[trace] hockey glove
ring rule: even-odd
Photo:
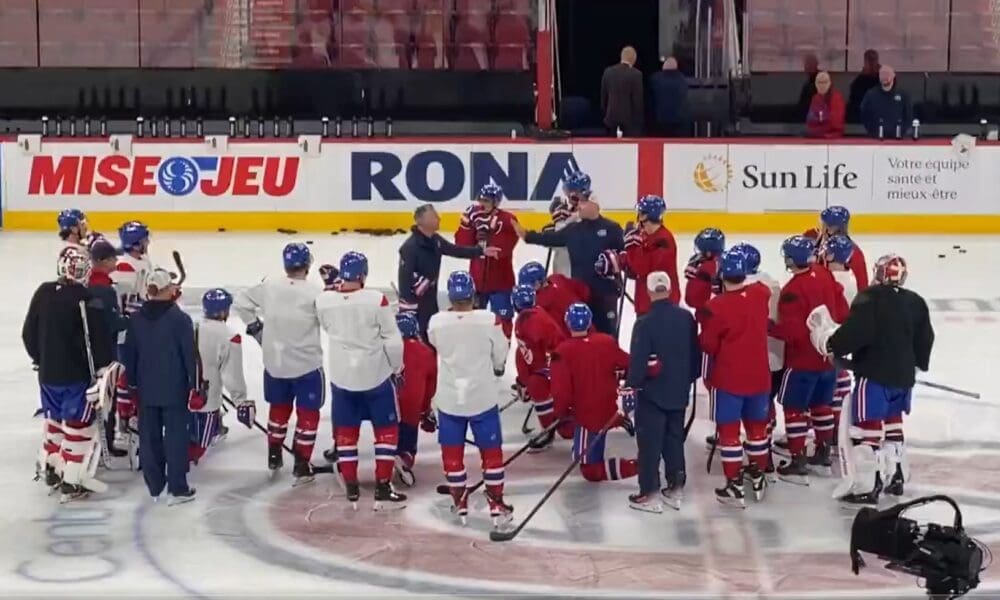
[[[206,400],[201,390],[197,389],[193,389],[189,391],[188,404],[188,409],[193,412],[197,412],[203,410],[206,405]]]
[[[258,319],[246,325],[246,334],[256,340],[259,345],[262,345],[262,334],[264,326],[263,322]]]
[[[421,275],[414,273],[414,281],[411,289],[415,296],[420,297],[427,293],[427,292],[431,286],[431,280]]]
[[[662,372],[662,363],[656,353],[650,355],[647,360],[646,375],[649,378],[655,378]]]
[[[331,290],[336,289],[339,283],[339,271],[336,266],[329,264],[325,264],[319,267],[319,274],[327,290]]]
[[[828,348],[828,342],[839,326],[834,322],[826,305],[821,305],[811,311],[806,322],[810,332],[810,340],[817,352],[821,355],[826,356],[831,354]]]
[[[484,213],[480,212],[473,217],[473,222],[476,232],[476,239],[481,244],[489,241],[493,234],[497,233],[500,228],[500,221],[494,213]]]
[[[427,410],[421,417],[420,422],[420,426],[423,431],[429,433],[433,433],[437,431],[438,425],[436,416],[432,410]]]
[[[399,371],[390,375],[390,380],[397,394],[402,388],[404,384],[404,370],[402,367]]]
[[[690,258],[686,267],[685,266],[684,274],[686,279],[694,279],[698,278],[701,265],[708,259],[703,253],[696,253]]]
[[[641,233],[639,229],[633,227],[632,229],[627,229],[624,236],[624,247],[626,251],[633,247],[640,247],[642,243]]]
[[[716,295],[721,294],[723,290],[722,279],[720,273],[715,276],[711,278],[711,289],[712,293]]]
[[[562,222],[571,217],[573,213],[572,209],[567,201],[560,197],[556,197],[550,204],[549,211],[554,224]]]
[[[254,401],[250,400],[243,400],[236,406],[237,416],[237,420],[248,428],[252,428],[256,417],[256,409]]]
[[[605,278],[613,278],[621,272],[617,251],[608,249],[602,252],[598,257],[595,263],[595,270],[598,275]]]
[[[400,298],[398,306],[398,313],[413,313],[415,314],[418,310],[418,304],[414,303],[408,302]]]
[[[498,378],[503,376],[505,372],[504,368],[497,369],[495,367],[493,371],[496,378],[497,376]]]
[[[628,418],[634,413],[637,403],[637,392],[634,388],[626,387],[620,387],[618,391],[618,409],[619,413]]]

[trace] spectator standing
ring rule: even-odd
[[[811,53],[804,56],[803,63],[803,70],[807,77],[801,88],[798,104],[799,115],[803,120],[807,117],[811,102],[815,92],[815,81],[819,71],[818,57]]]
[[[879,85],[879,73],[881,66],[879,62],[879,53],[875,50],[869,49],[864,52],[864,64],[861,71],[851,83],[847,109],[847,121],[851,123],[861,123],[861,114],[860,107],[865,94],[871,89]]]
[[[816,77],[816,92],[812,99],[806,121],[807,137],[828,138],[838,138],[844,136],[845,106],[843,96],[832,85],[830,74],[822,70]]]
[[[668,57],[664,62],[662,70],[652,75],[650,79],[650,84],[654,106],[657,134],[666,137],[685,137],[690,135],[690,114],[687,95],[688,91],[688,86],[685,76],[678,69],[677,60],[673,57]]]
[[[912,110],[909,96],[897,86],[895,72],[892,67],[883,65],[879,71],[879,86],[870,89],[865,95],[861,105],[861,112],[862,122],[869,136],[874,137],[903,137],[909,129],[912,116]],[[880,127],[882,131],[880,136]]]
[[[641,72],[634,67],[637,57],[635,49],[629,45],[621,50],[621,62],[605,69],[601,82],[601,108],[604,124],[611,136],[620,128],[624,136],[632,137],[642,134],[642,121],[644,112],[643,99],[643,85]]]

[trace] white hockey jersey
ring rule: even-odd
[[[748,276],[748,281],[754,281],[762,283],[768,287],[771,292],[769,303],[769,318],[773,321],[777,321],[778,315],[778,303],[780,295],[781,286],[775,279],[765,272],[760,272],[755,275]],[[768,356],[769,368],[772,372],[777,371],[782,369],[784,365],[784,342],[776,338],[768,337]]]
[[[486,310],[450,311],[435,313],[428,325],[428,341],[436,348],[438,357],[438,379],[434,404],[441,412],[457,416],[471,416],[479,414],[497,405],[498,396],[494,373],[504,369],[508,352],[508,341],[503,332],[496,315]]]
[[[211,319],[204,319],[195,324],[198,356],[201,369],[201,378],[207,385],[206,404],[202,412],[218,411],[223,404],[222,395],[224,390],[233,402],[237,404],[247,398],[247,389],[244,376],[242,354],[242,338],[223,321]]]
[[[114,271],[110,275],[118,300],[121,313],[130,316],[147,298],[147,278],[154,268],[148,254],[144,254],[139,258],[127,253],[119,257]],[[118,344],[124,343],[125,331],[119,333]]]
[[[276,278],[266,278],[260,283],[237,294],[231,309],[247,324],[259,319],[264,322],[262,341],[263,364],[266,371],[272,377],[286,379],[295,378],[322,368],[323,356],[320,335],[320,325],[316,312],[315,299],[323,291],[319,285],[304,279],[294,279],[284,276]]]
[[[852,304],[854,299],[858,293],[856,278],[851,270],[847,269],[848,270],[841,271],[837,270],[831,271],[835,279],[843,288],[845,298],[849,306]]]
[[[340,388],[351,391],[365,391],[373,389],[380,385],[394,373],[402,370],[403,344],[395,319],[395,314],[383,292],[372,289],[360,289],[346,292],[325,291],[316,298],[316,311],[322,327],[328,335],[329,344],[328,377],[331,383]]]

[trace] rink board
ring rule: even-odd
[[[72,206],[86,211],[97,229],[113,229],[125,220],[139,218],[159,230],[329,231],[408,228],[417,205],[434,203],[451,229],[483,183],[496,182],[505,190],[504,206],[531,228],[546,224],[550,200],[561,193],[561,182],[570,172],[585,171],[593,178],[594,194],[608,215],[623,222],[631,218],[636,197],[651,193],[664,195],[670,210],[669,225],[677,231],[693,232],[709,225],[742,232],[785,232],[814,225],[816,213],[829,205],[845,205],[852,211],[854,231],[908,233],[1000,233],[1000,146],[982,145],[962,155],[948,143],[843,141],[835,144],[783,139],[745,139],[717,141],[611,140],[589,139],[554,143],[504,139],[422,138],[363,141],[303,136],[293,142],[219,138],[159,140],[127,137],[49,140],[26,136],[1,144],[0,159],[2,222],[7,229],[51,230],[55,211]]]

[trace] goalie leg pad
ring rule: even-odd
[[[834,491],[833,496],[839,498],[849,494],[868,494],[876,488],[876,479],[882,469],[881,467],[882,459],[881,451],[866,443],[861,443],[852,446],[849,452],[843,452],[848,455],[847,461],[851,463],[852,477],[845,477]]]
[[[99,460],[100,450],[99,442],[96,438],[97,429],[95,425],[79,421],[67,421],[63,426],[64,436],[61,448],[61,454],[64,462],[63,473],[63,481],[68,484],[75,485],[80,485],[89,490],[100,493],[107,490],[107,485],[94,478]]]
[[[55,468],[57,473],[61,472],[63,463],[61,455],[61,449],[64,438],[64,434],[61,422],[50,419],[46,419],[44,427],[43,463]]]

